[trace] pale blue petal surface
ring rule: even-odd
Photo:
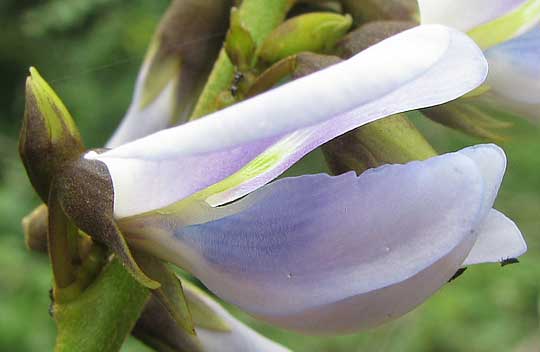
[[[493,90],[497,94],[507,99],[513,100],[517,103],[526,104],[540,104],[540,26],[537,25],[534,29],[521,36],[487,50],[485,54],[488,60],[490,69],[487,83]]]
[[[350,173],[335,177],[317,175],[279,180],[230,205],[217,208],[217,220],[185,227],[179,226],[171,217],[155,218],[124,229],[129,242],[191,271],[217,295],[258,317],[280,326],[310,333],[344,332],[371,327],[402,315],[419,305],[445,283],[461,265],[476,241],[476,233],[491,205],[486,202],[486,181],[473,159],[461,153],[453,153],[420,162],[414,162],[404,165],[390,165],[369,171],[359,176]],[[494,153],[484,153],[489,158]]]
[[[528,0],[418,0],[421,16],[421,22],[424,24],[438,23],[457,28],[465,32],[500,17],[526,3]]]

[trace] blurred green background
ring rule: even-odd
[[[26,251],[19,220],[39,203],[28,182],[17,153],[17,140],[24,104],[24,83],[29,65],[36,66],[57,91],[73,114],[89,147],[97,147],[105,142],[122,116],[128,105],[137,71],[153,29],[167,5],[168,0],[54,0],[50,1],[2,0],[0,4],[0,78],[0,351],[47,351],[52,349],[55,333],[54,323],[48,314],[48,295],[51,279],[47,258]],[[233,311],[260,331],[297,351],[470,351],[487,352],[506,351],[527,352],[540,351],[539,307],[540,292],[540,130],[536,125],[513,116],[501,116],[514,123],[510,140],[503,145],[509,157],[508,171],[496,206],[515,220],[523,231],[529,244],[529,251],[519,265],[501,267],[495,264],[472,267],[460,278],[447,286],[421,307],[395,322],[375,330],[342,337],[306,337],[267,326],[239,312]],[[441,153],[479,142],[412,114],[413,118]],[[321,157],[315,153],[289,173],[296,174],[321,167]],[[122,351],[150,351],[131,337]]]

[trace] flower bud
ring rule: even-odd
[[[24,117],[19,140],[19,152],[31,183],[43,201],[47,202],[51,180],[60,167],[67,161],[78,156],[84,149],[78,130],[68,110],[53,90],[39,74],[35,68],[31,68],[26,84],[26,103]]]
[[[445,104],[423,109],[421,111],[424,115],[434,121],[472,136],[499,142],[508,139],[503,135],[497,131],[508,128],[513,125],[507,122],[501,121],[495,118],[485,110],[462,98],[456,101]]]
[[[263,43],[260,49],[259,56],[263,61],[270,63],[276,62],[286,57],[300,52],[307,51],[322,53],[328,53],[334,48],[336,44],[348,31],[352,24],[352,18],[348,15],[343,16],[338,14],[321,12],[319,13],[311,13],[302,15],[289,19],[275,29],[266,39]]]
[[[338,45],[338,50],[340,57],[349,58],[373,45],[374,45],[383,40],[413,27],[417,25],[416,23],[408,21],[374,21],[361,26],[348,34],[342,39]]]
[[[175,81],[178,96],[176,100],[184,105],[189,106],[186,102],[187,96],[194,95],[194,90],[198,90],[202,80],[210,70],[213,60],[217,54],[220,47],[227,23],[226,11],[228,10],[230,1],[187,1],[175,0],[171,4],[163,18],[150,45],[140,77],[142,84],[142,93],[138,102],[139,108],[143,109],[153,102],[165,89],[171,81]]]
[[[228,56],[235,67],[242,71],[248,70],[254,62],[254,57],[256,48],[256,44],[248,29],[243,24],[237,9],[233,8],[231,11],[231,24],[226,38],[225,47]]]
[[[47,206],[43,203],[29,214],[23,218],[22,223],[26,246],[30,250],[38,252],[47,253],[47,233],[48,221],[47,219],[48,215]]]
[[[397,114],[378,121],[374,122],[343,135],[324,145],[322,149],[331,171],[335,174],[341,174],[351,170],[361,173],[366,170],[386,164],[399,163],[406,163],[412,160],[425,160],[437,154],[412,123],[402,114]]]
[[[345,12],[351,14],[357,23],[362,23],[379,20],[391,20],[412,21],[419,22],[419,10],[417,0],[342,0],[342,2]]]

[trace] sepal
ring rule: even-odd
[[[89,160],[82,156],[65,167],[55,178],[54,184],[57,188],[56,198],[65,213],[74,224],[94,240],[105,245],[115,254],[137,281],[144,286],[154,289],[160,287],[159,283],[147,277],[135,261],[127,244],[113,216],[114,191],[109,173],[105,164],[95,160]],[[49,214],[49,222],[52,215]]]
[[[160,283],[160,287],[152,291],[153,296],[167,311],[169,315],[173,318],[177,325],[190,335],[196,335],[191,313],[186,300],[180,279],[172,271],[167,265],[155,257],[134,250],[134,257],[147,276]]]

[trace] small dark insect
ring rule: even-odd
[[[237,95],[238,91],[238,87],[237,86],[233,84],[230,89],[231,94],[233,97]]]
[[[463,268],[458,269],[454,275],[447,281],[450,282],[456,279],[464,273],[467,269],[467,267],[463,267]]]
[[[242,72],[236,71],[234,75],[233,81],[231,86],[230,91],[232,96],[236,96],[238,92],[239,88],[238,86],[244,78],[244,74]]]
[[[244,78],[244,74],[241,72],[235,72],[233,82],[234,86],[235,85],[239,84],[243,79]]]
[[[500,261],[501,267],[511,264],[519,263],[519,260],[516,258],[505,258],[507,259],[503,259]]]

